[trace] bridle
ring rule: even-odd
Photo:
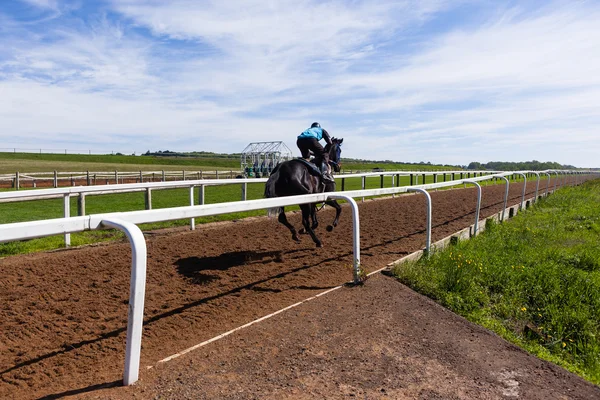
[[[336,146],[338,147],[335,147],[336,157],[338,160],[338,161],[333,161],[330,155],[329,162],[329,163],[334,169],[339,171],[341,168],[341,164],[339,161],[339,153],[340,153],[339,148],[339,143],[333,143],[330,148],[329,150],[330,154],[333,148],[334,150],[334,146]]]

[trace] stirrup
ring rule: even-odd
[[[331,175],[328,173],[326,172],[322,174],[323,180],[324,181],[331,182],[335,182],[335,181]]]

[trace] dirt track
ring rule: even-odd
[[[147,387],[157,369],[146,372],[144,366],[152,366],[161,359],[219,334],[347,281],[352,277],[351,215],[345,207],[340,226],[328,235],[322,227],[333,217],[331,210],[320,212],[321,227],[317,230],[326,247],[317,250],[307,236],[300,245],[291,241],[289,232],[275,221],[264,218],[198,227],[198,231],[148,235],[148,271],[142,356],[142,384],[137,388],[116,388],[101,392],[101,387],[118,385],[122,377],[130,267],[130,252],[128,243],[93,246],[49,253],[0,259],[3,274],[0,284],[2,298],[0,356],[0,398],[37,398],[48,395],[58,397],[74,394],[95,398],[152,397],[157,393],[166,396],[160,389]],[[401,198],[371,201],[361,204],[361,263],[370,272],[422,247],[424,243],[425,201],[422,195],[408,195]],[[433,241],[441,238],[473,223],[476,192],[472,189],[433,192]],[[541,368],[561,380],[559,387],[577,387],[581,391],[562,398],[589,398],[590,393],[600,398],[598,389],[559,369]],[[221,392],[227,385],[198,388],[210,398],[264,398],[271,381],[279,375],[266,371],[263,388],[247,396]],[[504,185],[484,187],[482,217],[498,212],[502,205]],[[439,306],[423,312],[422,324],[434,324],[448,313]],[[282,324],[271,326],[268,337],[288,337],[297,327]],[[254,363],[250,357],[244,365],[248,372],[256,374],[275,360]],[[445,330],[449,344],[460,342],[460,330]],[[363,376],[369,374],[368,363],[356,362],[351,368]],[[522,184],[511,186],[511,204],[520,200]],[[313,391],[314,397],[333,397],[342,393],[339,387],[328,394]],[[414,358],[398,355],[404,364],[396,367],[410,369]],[[418,361],[434,368],[427,360],[431,355],[424,352]],[[435,388],[445,380],[439,382],[424,380],[422,385]],[[412,293],[421,308],[431,303]],[[171,397],[202,398],[200,392]],[[479,340],[500,340],[489,333]],[[536,375],[540,387],[550,384]],[[298,397],[301,393],[282,392],[285,396]],[[380,379],[395,379],[394,374],[386,377],[379,372]],[[528,193],[534,193],[535,185],[529,184]],[[291,217],[292,223],[298,224],[298,215]],[[368,306],[385,310],[375,302]],[[341,337],[330,345],[342,345]],[[368,332],[360,341],[369,342]],[[477,351],[464,346],[462,352]],[[185,369],[180,379],[186,380]],[[296,321],[303,326],[303,318]],[[449,398],[432,396],[422,398]]]

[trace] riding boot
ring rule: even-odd
[[[335,182],[329,171],[328,166],[325,162],[321,163],[321,170],[322,176],[324,181],[331,182]]]

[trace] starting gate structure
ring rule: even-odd
[[[245,177],[267,177],[278,163],[288,160],[292,158],[292,151],[280,140],[275,142],[254,142],[249,144],[241,153],[241,169]]]

